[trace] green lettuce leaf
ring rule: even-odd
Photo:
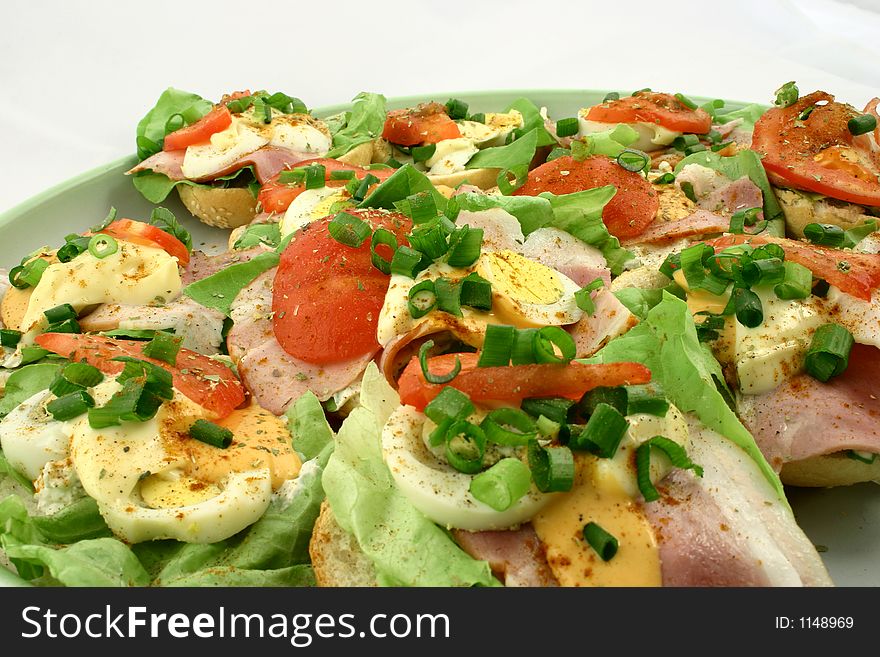
[[[163,207],[158,207],[153,210],[149,220],[149,224],[175,237],[185,245],[188,251],[192,252],[192,239],[189,231],[182,226],[171,211]]]
[[[99,511],[96,501],[90,497],[84,497],[52,515],[46,516],[35,515],[31,517],[34,525],[47,541],[58,544],[69,544],[82,540],[106,537],[112,537],[111,533]]]
[[[394,203],[405,199],[411,195],[426,191],[430,193],[434,199],[438,209],[442,212],[447,207],[447,199],[437,191],[425,174],[419,171],[410,164],[405,164],[387,179],[376,187],[357,207],[362,208],[382,208],[390,210],[395,210]]]
[[[625,124],[618,124],[611,129],[586,135],[583,139],[572,141],[572,155],[576,158],[581,160],[593,155],[602,155],[616,159],[626,148],[636,142],[639,137],[638,132],[630,126]]]
[[[620,246],[619,240],[610,234],[601,219],[602,209],[617,191],[612,185],[563,195],[555,195],[546,191],[535,197],[521,196],[501,196],[467,193],[456,195],[454,199],[461,210],[476,211],[500,207],[518,219],[525,237],[538,228],[553,227],[569,233],[601,251],[613,274],[618,275],[623,271],[625,263],[633,257],[632,253]]]
[[[284,588],[297,587],[312,587],[316,585],[312,567],[308,564],[297,565],[278,569],[269,569],[247,570],[231,567],[212,567],[165,581],[163,585],[169,587],[280,587]]]
[[[742,127],[749,130],[753,129],[756,122],[768,109],[766,106],[755,104],[750,104],[738,109],[727,112],[717,111],[715,115],[715,123],[720,124],[724,124],[737,119],[742,119]]]
[[[162,150],[162,145],[165,137],[175,126],[171,118],[179,115],[187,125],[193,123],[209,112],[214,107],[212,103],[195,94],[169,87],[161,94],[154,107],[141,119],[136,128],[137,144],[137,152],[139,159],[143,160]]]
[[[475,153],[466,164],[466,169],[483,168],[497,168],[503,170],[513,169],[519,167],[527,167],[534,157],[537,146],[537,130],[532,130],[510,143],[504,146],[486,148]]]
[[[648,314],[651,309],[661,302],[663,294],[663,288],[650,289],[636,288],[623,288],[613,292],[616,298],[631,312],[641,320],[646,319]]]
[[[785,226],[783,211],[768,180],[765,170],[757,153],[751,150],[743,150],[733,156],[725,157],[711,151],[704,151],[692,154],[686,157],[677,164],[674,170],[676,176],[687,164],[697,164],[717,171],[732,181],[747,176],[762,191],[764,218],[768,221],[767,234],[778,236],[784,236]]]
[[[375,93],[361,92],[353,100],[352,108],[349,112],[326,119],[332,135],[332,147],[325,157],[336,158],[348,152],[360,144],[373,140],[381,135],[386,117],[386,99],[383,95]]]
[[[3,396],[0,400],[0,417],[5,416],[17,406],[38,392],[48,389],[56,377],[61,368],[61,364],[51,363],[39,363],[25,366],[13,372],[6,383]]]
[[[26,490],[33,493],[33,486],[31,481],[27,477],[16,470],[10,465],[2,451],[0,451],[0,475],[4,475],[9,477]]]
[[[497,584],[486,562],[476,561],[460,549],[443,530],[418,511],[397,488],[383,459],[380,444],[381,427],[387,414],[396,404],[396,393],[383,380],[375,365],[371,364],[366,373],[361,393],[362,405],[355,409],[344,422],[337,436],[336,448],[324,472],[323,485],[335,516],[341,527],[353,535],[364,552],[375,564],[379,584],[386,586],[464,586]]]
[[[305,461],[318,457],[328,445],[332,446],[334,438],[333,432],[326,420],[322,404],[312,392],[308,391],[302,395],[291,405],[286,413],[288,424],[293,440],[293,447]]]
[[[760,451],[754,439],[727,404],[718,385],[724,381],[720,366],[707,347],[699,342],[692,316],[685,302],[668,293],[664,293],[661,301],[648,312],[644,320],[628,332],[612,341],[586,362],[640,362],[651,370],[653,380],[659,383],[672,402],[682,411],[695,413],[704,424],[721,434],[745,451],[757,464],[782,501],[787,504],[781,482]]]
[[[556,141],[546,129],[544,125],[544,119],[540,113],[540,109],[529,99],[523,97],[516,100],[503,111],[508,112],[516,110],[522,114],[524,123],[522,127],[514,131],[514,136],[518,139],[535,129],[537,138],[536,143],[537,147],[541,147],[555,145]]]
[[[247,261],[234,264],[210,276],[190,284],[183,289],[182,293],[188,296],[201,305],[217,310],[228,317],[231,311],[231,304],[242,288],[248,285],[261,274],[278,265],[280,258],[277,252],[268,252],[259,255]]]

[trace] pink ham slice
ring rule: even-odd
[[[225,252],[214,255],[210,255],[198,250],[193,251],[189,262],[181,275],[181,283],[185,286],[208,277],[234,264],[248,261],[252,258],[269,250],[258,246],[252,248]]]
[[[487,561],[495,575],[508,587],[538,587],[557,586],[557,583],[547,563],[542,546],[531,524],[525,524],[516,530],[472,532],[461,530],[453,530],[453,534],[460,547],[475,559]]]
[[[521,254],[563,274],[579,285],[584,286],[600,277],[606,285],[610,284],[611,276],[604,257],[600,251],[570,234],[555,228],[542,228],[531,232],[520,249]]]
[[[717,189],[698,201],[698,206],[706,210],[728,216],[739,210],[757,207],[763,207],[763,196],[761,190],[746,176]],[[759,218],[763,218],[762,214]]]
[[[304,160],[315,157],[315,153],[303,153],[273,146],[265,146],[236,160],[227,166],[199,178],[191,179],[195,182],[208,182],[237,171],[247,166],[253,166],[256,178],[261,184],[272,178],[285,168]],[[127,172],[128,175],[148,170],[163,174],[175,181],[187,179],[182,172],[182,168],[185,150],[159,152],[143,161]]]
[[[585,358],[594,354],[612,339],[626,332],[638,323],[638,318],[623,305],[609,289],[603,288],[591,294],[596,308],[591,315],[585,314],[579,321],[568,329],[575,341],[576,349],[576,358]]]
[[[654,222],[641,234],[637,238],[624,242],[624,245],[650,243],[660,243],[688,237],[709,235],[727,232],[730,223],[729,219],[709,211],[700,209],[686,217],[677,221],[665,222]]]
[[[272,305],[272,285],[277,269],[271,269],[261,275],[241,291],[232,305],[231,315],[234,324],[227,337],[230,356],[236,361],[241,380],[260,406],[278,415],[282,414],[292,402],[307,391],[311,391],[322,401],[355,382],[371,360],[372,354],[354,360],[328,365],[314,365],[292,357],[284,351],[274,336],[271,317]]]
[[[875,347],[856,344],[851,351],[848,368],[843,374],[824,384],[806,374],[795,376],[771,392],[756,396],[744,396],[739,403],[740,414],[765,456],[777,471],[786,463],[847,450],[858,450],[880,454],[880,400],[873,390],[880,377],[880,351]]]

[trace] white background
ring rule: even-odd
[[[379,91],[389,96],[466,90],[523,88],[644,88],[768,103],[779,84],[794,79],[805,93],[820,87],[859,107],[880,91],[880,0],[630,0],[606,1],[509,0],[421,2],[388,2],[381,0],[213,1],[143,0],[139,2],[3,0],[0,22],[0,212],[57,183],[133,151],[135,125],[167,85],[189,90],[211,99],[238,88],[279,90],[301,98],[311,107],[347,101],[361,90]]]

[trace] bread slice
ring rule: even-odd
[[[806,487],[824,487],[845,486],[865,482],[880,482],[880,458],[869,464],[850,458],[843,451],[834,454],[819,456],[789,463],[783,466],[780,477],[783,482],[788,485]]]
[[[21,324],[26,314],[29,302],[34,289],[33,287],[21,289],[10,286],[2,296],[2,301],[0,301],[0,321],[2,321],[2,326],[9,329],[22,330]]]
[[[241,187],[222,188],[218,187],[196,186],[183,184],[177,186],[178,193],[182,202],[193,215],[205,224],[223,229],[232,229],[250,223],[256,214],[257,200],[247,188]]]
[[[309,547],[312,564],[317,584],[323,587],[377,587],[375,567],[359,546],[355,538],[339,525],[326,499],[322,504],[320,513],[315,524]]]
[[[497,186],[497,178],[500,170],[496,168],[477,168],[455,173],[442,175],[437,175],[429,174],[428,178],[435,186],[442,185],[455,188],[462,184],[470,184],[480,188],[480,189],[487,190]]]

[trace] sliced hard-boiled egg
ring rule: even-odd
[[[351,197],[344,187],[336,187],[327,186],[315,189],[309,189],[302,192],[292,201],[280,223],[281,236],[283,237],[314,221],[319,220],[331,214],[331,209],[335,203],[345,201]]]
[[[528,327],[571,324],[578,321],[584,313],[577,306],[575,294],[581,288],[574,281],[552,269],[509,250],[482,253],[475,267],[477,273],[489,281],[492,287],[493,313],[502,322]]]
[[[305,114],[292,114],[273,117],[270,144],[298,152],[322,155],[328,152],[331,146],[331,138],[328,128],[322,123]]]
[[[638,140],[627,147],[648,152],[662,149],[672,143],[674,139],[682,135],[681,132],[669,130],[655,123],[641,122],[626,123],[639,134]],[[611,123],[594,121],[586,118],[591,108],[583,108],[578,111],[579,138],[592,134],[611,130],[620,123]]]
[[[473,141],[465,137],[442,140],[436,144],[434,154],[424,163],[428,168],[428,173],[435,175],[445,175],[464,171],[467,163],[478,151]]]
[[[35,394],[18,405],[0,421],[0,445],[6,458],[15,470],[25,475],[32,481],[37,479],[48,462],[67,458],[69,438],[64,430],[64,423],[55,420],[46,409],[46,404],[56,397],[50,391],[44,390]]]
[[[473,476],[459,472],[433,454],[424,443],[422,436],[425,417],[411,406],[401,406],[394,411],[382,429],[382,448],[385,461],[397,486],[412,504],[429,518],[441,526],[475,531],[503,529],[525,522],[537,513],[554,496],[541,493],[532,486],[529,492],[505,511],[497,511],[473,497],[469,490]]]
[[[461,120],[456,122],[462,137],[469,139],[480,148],[503,146],[512,131],[524,125],[522,114],[516,110],[505,113],[486,113],[483,123],[467,120]]]
[[[263,135],[250,128],[245,121],[233,116],[233,121],[229,127],[212,135],[207,143],[189,146],[186,150],[181,167],[181,171],[186,178],[196,180],[203,178],[208,178],[232,165],[236,160],[265,146],[269,141],[269,137]]]
[[[638,498],[639,493],[635,463],[635,452],[640,445],[655,436],[663,436],[675,442],[687,450],[689,443],[689,434],[687,421],[681,412],[671,404],[664,417],[641,413],[627,416],[629,426],[615,455],[609,459],[598,458],[593,461],[593,483],[598,489],[624,493],[632,499]],[[653,483],[660,481],[672,470],[672,464],[667,456],[658,450],[652,450],[650,462],[650,478]]]

